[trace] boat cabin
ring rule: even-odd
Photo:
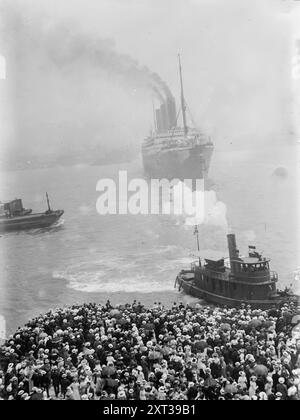
[[[20,199],[16,199],[5,203],[1,203],[0,206],[0,216],[3,217],[9,217],[7,218],[14,217],[23,216],[31,213],[33,211],[30,209],[25,209],[23,206],[22,200]]]

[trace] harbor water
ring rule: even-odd
[[[6,334],[11,333],[30,318],[56,307],[89,301],[121,303],[135,299],[149,305],[159,301],[167,305],[175,301],[188,301],[193,299],[183,295],[174,289],[174,281],[177,273],[195,259],[193,255],[196,245],[193,227],[186,224],[184,218],[164,215],[116,215],[100,216],[96,210],[96,202],[99,194],[96,190],[97,181],[102,178],[118,179],[119,170],[127,170],[130,178],[143,177],[142,162],[138,159],[130,164],[99,166],[81,165],[1,173],[0,196],[1,201],[22,197],[24,206],[39,211],[47,210],[44,195],[48,191],[53,209],[65,209],[64,217],[57,225],[47,229],[3,234],[0,238],[0,315],[6,320]],[[279,286],[283,288],[293,282],[296,289],[300,263],[299,240],[299,227],[297,217],[299,184],[297,175],[299,144],[263,150],[215,150],[211,163],[208,199],[212,201],[210,209],[212,216],[199,229],[201,251],[203,256],[227,256],[226,232],[236,232],[238,246],[241,253],[247,253],[247,244],[256,244],[258,249],[263,251],[263,255],[271,258],[271,268],[278,272],[280,279]],[[284,170],[276,171],[280,167]]]

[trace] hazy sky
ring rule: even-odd
[[[221,148],[233,141],[237,147],[247,147],[251,144],[276,139],[286,140],[292,129],[292,96],[291,61],[296,18],[295,0],[65,0],[0,0],[1,26],[0,54],[5,54],[7,65],[7,79],[0,81],[1,140],[2,150],[40,153],[84,147],[89,144],[110,145],[141,142],[150,129],[152,122],[152,94],[141,74],[130,71],[128,54],[137,64],[132,61],[133,68],[147,67],[166,81],[178,101],[179,93],[177,54],[181,52],[183,67],[186,98],[196,123],[210,134]]]

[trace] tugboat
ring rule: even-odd
[[[32,213],[32,209],[25,209],[21,199],[16,199],[12,201],[4,203],[0,203],[0,233],[11,231],[20,230],[25,230],[35,228],[41,228],[48,227],[58,221],[60,217],[64,214],[64,210],[51,210],[48,194],[46,193],[47,204],[49,209],[43,213]]]
[[[280,306],[291,301],[298,302],[299,297],[294,294],[291,290],[287,288],[283,291],[277,290],[276,285],[278,280],[278,276],[276,272],[270,271],[269,260],[256,251],[256,247],[249,245],[249,253],[248,257],[241,257],[237,248],[235,234],[228,234],[227,237],[229,253],[229,259],[230,265],[224,258],[217,260],[205,259],[203,264],[200,257],[197,262],[192,263],[191,270],[182,270],[177,277],[175,283],[176,287],[188,294],[205,300],[210,303],[232,307],[237,307],[243,304],[249,305],[254,308],[268,309]],[[195,234],[197,234],[198,252],[199,246],[198,230],[196,226]]]

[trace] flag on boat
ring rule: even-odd
[[[256,250],[256,246],[249,245],[249,257],[254,258],[259,258],[261,257],[261,253],[260,255]]]

